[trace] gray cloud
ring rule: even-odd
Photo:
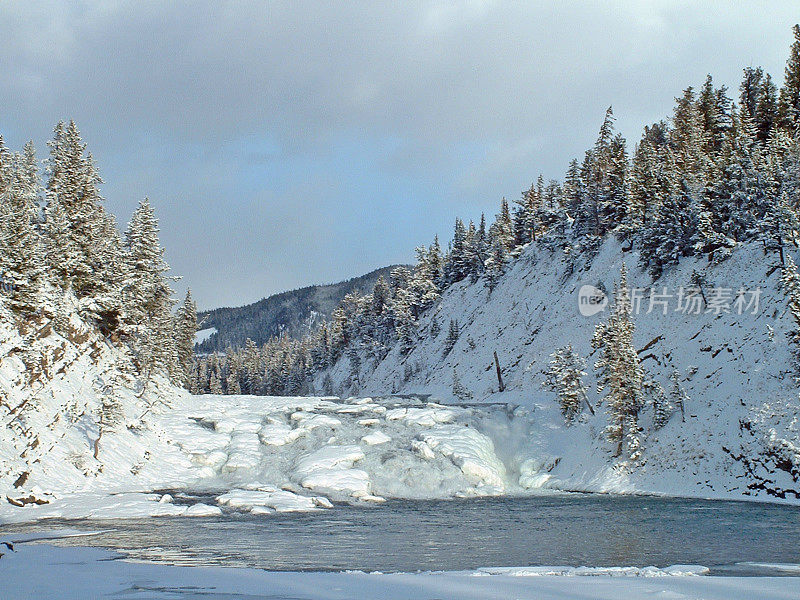
[[[401,2],[374,3],[276,2],[131,2],[0,4],[0,130],[14,146],[33,136],[40,148],[57,119],[75,117],[103,171],[110,207],[125,220],[138,199],[147,193],[158,207],[171,262],[197,292],[203,305],[244,302],[290,286],[351,275],[380,264],[410,259],[413,246],[446,229],[455,215],[477,216],[481,210],[493,211],[501,194],[514,197],[540,172],[558,178],[569,160],[591,144],[606,106],[613,103],[620,129],[633,143],[643,125],[668,115],[674,97],[687,85],[699,85],[709,71],[720,82],[736,87],[743,65],[761,64],[780,80],[797,11],[795,2],[558,2],[497,3]]]

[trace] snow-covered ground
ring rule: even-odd
[[[324,600],[363,598],[386,600],[417,598],[504,600],[511,598],[536,600],[605,599],[648,600],[655,598],[675,600],[787,600],[800,598],[800,577],[705,577],[703,567],[677,565],[669,568],[572,569],[563,567],[486,569],[470,572],[447,572],[400,574],[349,572],[325,573],[270,572],[254,569],[209,567],[203,568],[170,566],[109,559],[121,558],[112,552],[93,548],[63,548],[40,544],[16,543],[14,553],[7,550],[0,560],[1,595],[6,598],[81,600],[88,598],[153,599],[190,598],[286,598]]]

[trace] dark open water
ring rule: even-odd
[[[13,533],[69,527],[88,530],[108,530],[98,535],[58,540],[59,545],[92,545],[117,549],[133,558],[189,565],[251,566],[271,570],[357,570],[390,572],[428,570],[467,570],[487,566],[567,565],[576,566],[666,566],[674,564],[698,564],[710,567],[715,575],[800,575],[800,551],[800,507],[757,503],[574,494],[542,497],[477,499],[446,501],[392,501],[374,508],[339,506],[327,511],[256,516],[231,511],[218,518],[168,518],[109,521],[48,521],[30,525],[0,526],[3,539],[13,539]]]

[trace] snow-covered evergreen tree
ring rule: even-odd
[[[642,449],[638,417],[643,405],[642,387],[643,383],[643,373],[636,350],[633,344],[634,324],[631,317],[630,294],[627,282],[627,269],[623,263],[619,282],[614,289],[614,300],[609,318],[606,322],[598,325],[592,339],[592,346],[600,351],[600,356],[595,365],[598,370],[598,392],[606,391],[603,400],[606,404],[609,420],[606,433],[610,441],[616,445],[615,455],[634,462],[640,458]]]
[[[709,74],[698,96],[698,108],[702,116],[703,128],[707,134],[705,152],[713,159],[718,154],[731,127],[731,115],[732,101],[728,96],[726,87],[715,88],[712,78]]]
[[[785,81],[780,91],[779,108],[779,117],[782,127],[793,135],[800,122],[800,26],[796,24],[793,28],[794,41],[790,50],[790,54],[785,71]]]
[[[505,271],[508,258],[505,246],[499,239],[493,237],[486,264],[485,270],[487,286],[489,287],[490,292],[494,289]]]
[[[178,352],[175,339],[172,313],[173,295],[166,276],[169,267],[163,259],[163,249],[160,244],[158,222],[149,200],[145,199],[140,202],[131,219],[126,234],[126,279],[123,293],[125,308],[124,320],[126,333],[130,336],[140,367],[145,374],[162,369],[174,377],[178,375]]]
[[[33,145],[29,142],[22,153],[11,156],[11,165],[3,175],[4,179],[0,193],[0,272],[6,284],[12,287],[9,297],[11,307],[24,314],[30,314],[41,308],[44,300],[42,294],[45,276],[44,247],[35,226],[39,211],[39,194],[40,188]]]
[[[473,395],[460,381],[456,368],[454,366],[453,371],[453,375],[452,392],[454,397],[463,402],[467,402],[473,399]]]
[[[191,294],[191,290],[187,290],[185,298],[178,310],[175,321],[175,340],[177,351],[179,371],[179,379],[181,384],[188,388],[190,381],[190,377],[193,361],[193,352],[195,336],[197,329],[197,314],[196,305]]]
[[[783,290],[787,300],[789,310],[795,325],[794,329],[788,334],[795,347],[795,353],[798,353],[798,346],[800,346],[800,275],[793,259],[787,255],[785,263],[782,269],[781,281]]]
[[[708,146],[710,137],[704,127],[704,117],[696,100],[693,88],[688,87],[677,101],[672,121],[672,127],[669,132],[669,147],[672,158],[673,177],[694,194],[700,193],[706,187],[712,166],[712,162],[705,150]]]
[[[444,356],[448,355],[452,350],[458,340],[460,333],[459,326],[457,320],[451,319],[449,324],[447,336],[445,340],[444,351]]]
[[[640,259],[643,266],[648,266],[654,278],[659,277],[666,265],[678,263],[681,257],[691,255],[694,250],[698,228],[697,202],[688,186],[684,185],[682,193],[670,195],[659,206],[650,225],[643,229],[640,238]]]
[[[48,215],[63,212],[68,227],[60,232],[62,246],[61,253],[66,258],[67,270],[61,265],[51,265],[56,271],[61,270],[66,277],[66,285],[79,299],[88,298],[84,305],[87,314],[102,321],[105,327],[114,329],[118,324],[120,281],[115,279],[123,267],[118,260],[121,255],[116,229],[112,219],[103,209],[99,186],[102,182],[91,155],[86,153],[86,147],[74,122],[58,123],[54,131],[54,138],[50,143],[50,158],[48,162],[49,177],[46,188]]]
[[[470,272],[470,259],[468,251],[467,229],[461,219],[456,219],[453,239],[445,261],[444,270],[444,276],[447,283],[450,284],[460,281],[468,276]]]
[[[580,413],[584,404],[594,413],[586,393],[587,389],[583,383],[585,372],[586,363],[584,359],[574,352],[571,344],[557,350],[552,354],[548,369],[545,374],[546,378],[545,384],[547,388],[556,393],[561,410],[567,424],[571,424]]]
[[[657,382],[651,379],[647,379],[643,382],[642,389],[642,393],[645,405],[652,405],[653,409],[653,426],[656,430],[662,428],[669,420],[674,412],[674,407],[671,403],[664,388]]]
[[[208,393],[212,394],[219,395],[223,394],[223,391],[220,379],[218,373],[215,371],[210,374],[210,380],[208,389]]]
[[[490,228],[490,236],[500,244],[501,244],[506,253],[510,254],[514,251],[516,242],[514,232],[513,222],[507,200],[504,197],[501,201],[500,212],[497,214],[496,219]]]
[[[689,400],[688,396],[680,383],[680,376],[677,370],[673,369],[670,375],[670,385],[668,399],[669,403],[675,410],[679,410],[681,414],[681,421],[685,423],[685,403]]]
[[[673,182],[668,171],[666,157],[667,152],[665,126],[662,122],[651,127],[658,128],[657,134],[652,133],[650,128],[646,127],[642,139],[635,149],[632,161],[629,188],[629,212],[623,220],[622,234],[627,237],[632,235],[641,228],[649,226],[660,206],[673,191]]]

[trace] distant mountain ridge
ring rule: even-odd
[[[239,307],[225,307],[199,313],[197,317],[202,329],[213,328],[217,331],[196,345],[197,353],[210,353],[222,351],[229,347],[242,348],[248,338],[261,345],[271,338],[285,333],[291,337],[298,337],[314,329],[318,324],[327,319],[348,293],[357,292],[364,294],[371,292],[375,283],[381,275],[388,279],[390,272],[400,265],[392,265],[375,270],[363,275],[333,284],[309,286],[272,295],[254,303]]]

